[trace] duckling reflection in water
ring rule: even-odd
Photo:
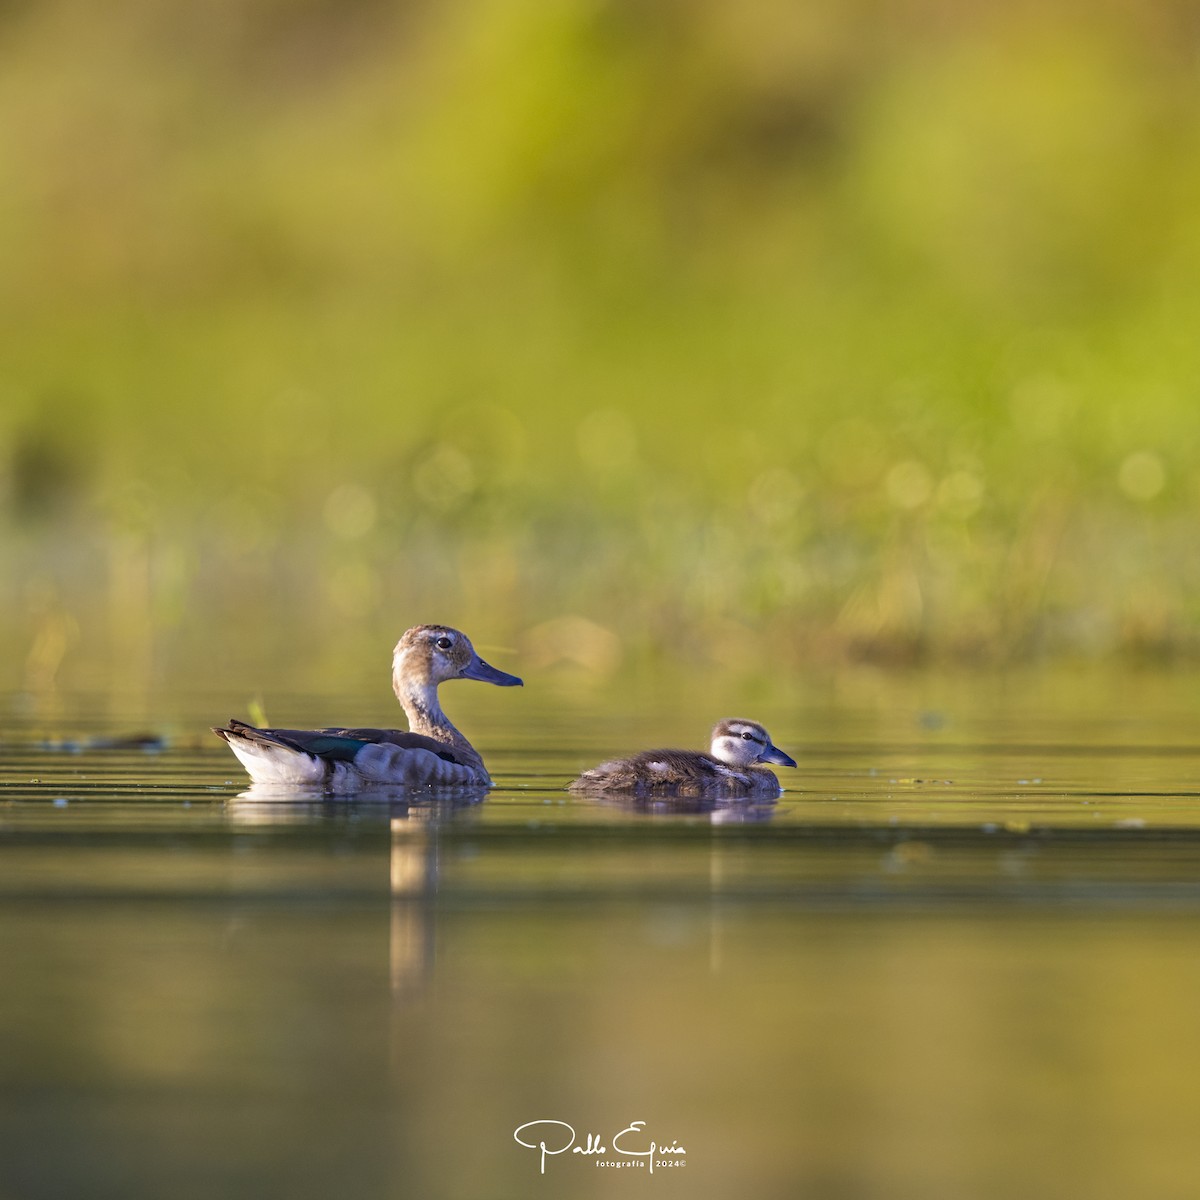
[[[423,625],[410,628],[399,641],[393,653],[393,689],[409,721],[410,731],[388,729],[334,728],[315,730],[260,729],[234,719],[213,731],[226,741],[257,784],[320,788],[327,792],[344,794],[379,785],[460,789],[492,785],[481,756],[445,716],[438,698],[438,685],[454,678],[472,679],[502,686],[521,686],[523,680],[484,663],[463,633],[444,625]]]
[[[775,798],[782,792],[776,776],[762,765],[767,763],[795,767],[797,762],[773,744],[766,728],[754,721],[727,717],[714,726],[709,753],[669,749],[646,751],[624,759],[609,761],[583,773],[569,785],[572,791],[592,793],[619,793],[636,796],[690,796],[714,798]]]

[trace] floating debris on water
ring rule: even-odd
[[[126,735],[100,735],[82,740],[69,738],[44,740],[39,745],[41,749],[52,752],[74,754],[97,751],[119,751],[134,750],[146,753],[158,753],[167,749],[167,740],[160,735],[148,733]]]

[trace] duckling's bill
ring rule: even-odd
[[[771,744],[760,756],[759,762],[796,768],[798,764],[790,755]]]

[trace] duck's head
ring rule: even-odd
[[[419,625],[407,630],[395,647],[393,658],[393,677],[397,684],[402,680],[419,687],[437,687],[440,683],[457,678],[471,679],[503,686],[522,686],[523,681],[518,677],[501,671],[488,664],[477,654],[468,638],[458,630],[443,625]]]
[[[713,730],[710,751],[712,756],[729,765],[737,767],[747,767],[758,764],[772,764],[795,767],[797,763],[786,753],[774,746],[766,729],[756,722],[744,719],[726,718],[717,723]]]

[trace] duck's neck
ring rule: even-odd
[[[441,707],[436,683],[422,682],[406,677],[397,672],[393,678],[395,693],[407,717],[411,731],[448,745],[482,770],[482,759],[462,734],[448,719]]]

